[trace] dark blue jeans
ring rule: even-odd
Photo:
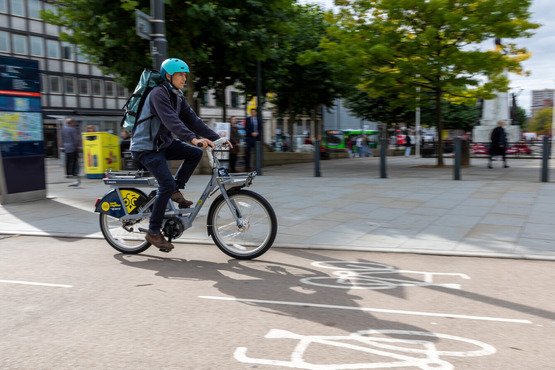
[[[139,160],[153,176],[157,179],[159,186],[153,208],[148,231],[152,234],[158,234],[161,228],[166,206],[172,195],[177,189],[183,189],[200,161],[202,157],[203,153],[202,149],[183,142],[179,140],[174,140],[168,148],[159,152],[152,151],[136,152],[132,152],[133,157]],[[172,175],[166,160],[184,160],[176,173],[175,177]]]
[[[66,175],[71,176],[78,176],[79,174],[79,151],[69,153],[65,153],[66,155]]]

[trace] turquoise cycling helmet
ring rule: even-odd
[[[189,68],[187,64],[183,61],[181,59],[175,58],[169,58],[164,61],[161,66],[161,72],[163,77],[167,73],[171,75],[169,76],[173,76],[174,73],[179,72],[189,72]]]

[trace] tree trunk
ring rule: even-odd
[[[296,124],[296,114],[290,110],[289,112],[288,127],[289,139],[290,137],[289,150],[291,152],[293,152],[294,140],[294,124]]]
[[[437,166],[441,168],[444,164],[443,159],[443,142],[442,133],[443,129],[442,116],[441,103],[442,91],[439,87],[435,89],[436,121],[436,125],[438,133],[438,146],[437,151],[438,155]]]
[[[197,106],[195,103],[194,93],[195,91],[194,76],[193,72],[189,72],[187,76],[186,85],[187,83],[187,88],[186,97],[187,101],[193,109],[198,116],[199,112],[195,110]]]

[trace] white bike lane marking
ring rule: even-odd
[[[401,270],[389,265],[371,262],[329,261],[322,261],[318,262],[312,262],[311,265],[317,268],[334,269],[333,276],[323,276],[304,278],[300,280],[303,283],[310,285],[332,288],[347,289],[368,289],[372,290],[389,289],[411,286],[423,287],[434,286],[455,289],[461,289],[461,285],[456,283],[434,283],[434,277],[440,276],[447,277],[453,277],[467,280],[471,279],[468,275],[460,273],[444,273],[408,270]],[[400,274],[407,275],[415,275],[417,278],[399,277]]]
[[[72,285],[56,284],[48,283],[32,282],[24,281],[4,280],[0,280],[0,283],[12,284],[31,285],[38,286],[53,287],[70,288],[74,287]]]
[[[247,356],[247,347],[237,347],[234,356],[239,362],[301,369],[320,370],[398,368],[412,367],[425,370],[447,370],[454,369],[453,365],[439,357],[470,357],[490,355],[496,353],[495,347],[477,340],[432,332],[392,330],[387,329],[375,330],[361,330],[345,336],[317,336],[303,335],[280,329],[271,329],[264,338],[271,339],[292,339],[298,341],[291,354],[290,361],[266,358],[252,358]],[[456,289],[461,289],[461,285],[454,283],[441,284],[433,282],[436,276],[453,277],[467,280],[471,278],[467,275],[456,273],[439,273],[398,269],[389,265],[370,262],[325,261],[311,263],[315,268],[334,269],[333,276],[321,276],[299,279],[302,283],[330,288],[353,289],[390,289],[403,286],[425,287],[434,286]],[[330,309],[353,310],[382,313],[437,317],[510,323],[533,324],[530,320],[480,316],[385,309],[381,308],[358,307],[286,301],[264,300],[210,296],[198,296],[204,299],[279,305],[287,305]],[[335,364],[315,364],[307,362],[304,355],[310,344],[325,345],[352,351],[359,351],[370,358],[368,362],[354,363],[351,356],[344,354],[345,363]],[[473,351],[447,351],[439,349],[445,341],[459,341],[462,348],[467,349],[470,344],[479,348]],[[405,277],[408,275],[416,275],[415,278]]]
[[[350,310],[396,314],[450,318],[488,321],[514,323],[532,324],[531,320],[490,317],[482,316],[463,315],[442,313],[423,312],[375,308],[362,307],[346,306],[319,304],[303,302],[280,301],[270,300],[266,300],[248,299],[231,297],[217,296],[199,296],[199,298],[205,299],[229,301],[254,303],[279,305],[302,306],[309,307],[335,309]]]
[[[289,361],[247,357],[247,347],[238,347],[233,355],[238,361],[246,363],[278,366],[292,368],[316,370],[362,369],[373,369],[403,367],[414,367],[426,370],[452,370],[455,366],[439,357],[473,357],[490,355],[496,353],[496,349],[488,344],[475,340],[438,333],[396,330],[363,330],[344,336],[306,336],[283,330],[272,329],[264,337],[268,339],[289,339],[298,341],[291,354]],[[305,361],[305,354],[311,344],[322,345],[344,349],[358,351],[372,358],[373,362],[367,362],[332,364],[315,364]],[[474,346],[478,349],[467,351],[446,351],[439,348],[442,344],[438,339],[442,342],[454,341],[459,342],[462,347]],[[405,339],[397,338],[400,336],[406,337]]]

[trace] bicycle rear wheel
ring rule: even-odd
[[[240,215],[244,226],[238,227],[235,216],[222,195],[218,196],[209,210],[207,221],[208,232],[220,250],[233,258],[246,260],[258,257],[265,253],[273,245],[277,232],[277,218],[273,209],[267,200],[258,194],[247,190],[238,190],[227,194]]]
[[[137,254],[142,252],[149,248],[151,244],[145,240],[145,233],[139,231],[139,228],[148,229],[149,219],[147,218],[130,221],[123,221],[119,218],[113,217],[104,213],[100,213],[100,227],[106,241],[114,248],[122,253],[131,254]]]

